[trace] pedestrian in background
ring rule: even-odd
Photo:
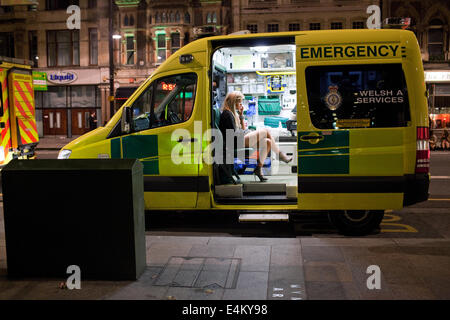
[[[90,131],[96,129],[97,127],[97,123],[96,112],[94,111],[90,114],[89,119],[89,127]]]
[[[450,138],[449,133],[447,129],[444,129],[443,134],[441,138],[441,145],[443,150],[447,150],[450,149]]]

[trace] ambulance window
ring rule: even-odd
[[[197,77],[196,74],[186,74],[182,75],[170,76],[158,80],[155,86],[154,108],[153,109],[151,127],[158,127],[170,125],[186,121],[191,117],[193,109],[196,90]]]
[[[150,85],[139,97],[133,104],[132,108],[133,122],[132,120],[133,131],[140,131],[145,130],[150,128],[150,122],[151,106],[153,89],[153,85]]]
[[[398,127],[407,126],[410,116],[407,87],[401,64],[374,64],[368,65],[322,66],[307,67],[306,72],[306,82],[310,116],[314,127],[321,129]]]

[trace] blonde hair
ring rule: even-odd
[[[241,92],[237,91],[234,91],[227,94],[224,100],[222,108],[222,112],[226,109],[230,110],[235,118],[236,128],[240,128],[241,127],[239,119],[239,116],[236,110],[236,105],[239,100],[243,101],[244,100],[244,96]]]

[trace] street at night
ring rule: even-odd
[[[45,308],[43,300],[114,301],[114,305],[99,306],[114,312],[119,300],[145,300],[145,316],[162,313],[164,319],[276,319],[302,316],[307,311],[330,313],[361,316],[349,303],[364,307],[364,312],[388,314],[393,309],[413,311],[421,304],[400,305],[401,301],[449,301],[450,295],[450,4],[449,0],[179,0],[0,0],[0,311],[5,306],[17,311],[37,309],[13,305],[36,299]],[[365,307],[364,300],[378,300],[377,304]],[[137,309],[130,303],[127,314]],[[66,311],[80,308],[65,305]]]

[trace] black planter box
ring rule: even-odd
[[[71,159],[67,160],[14,160],[4,167],[2,171],[5,234],[8,276],[17,277],[68,277],[67,268],[71,265],[79,265],[81,272],[81,279],[104,280],[136,280],[143,273],[146,263],[143,170],[141,162],[134,159]]]

